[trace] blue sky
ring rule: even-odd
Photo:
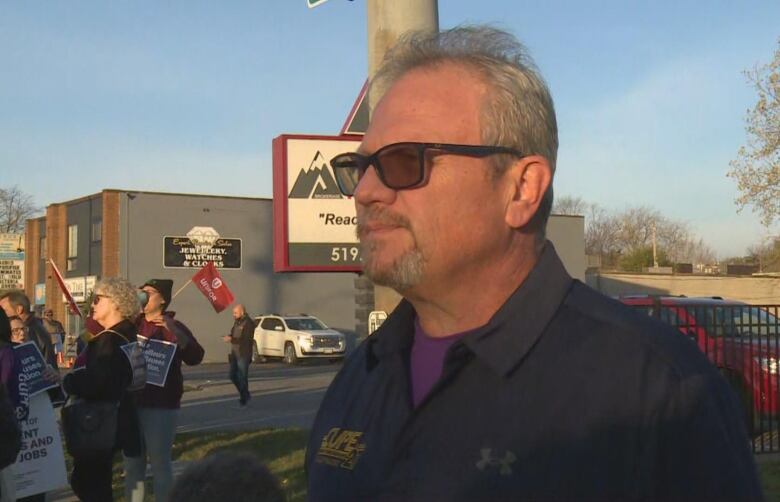
[[[17,185],[43,206],[112,188],[271,197],[271,139],[282,133],[337,134],[367,75],[365,0],[332,0],[310,11],[303,0],[277,0],[214,2],[88,1],[48,2],[15,0],[0,3],[0,186]],[[686,223],[723,257],[738,254],[770,234],[749,209],[737,215],[735,183],[725,176],[729,163],[745,140],[744,117],[757,98],[741,71],[770,60],[780,38],[780,3],[773,1],[558,1],[540,2],[439,0],[440,27],[487,22],[511,30],[527,45],[548,82],[556,103],[561,141],[555,194],[579,196],[613,210],[642,203]]]

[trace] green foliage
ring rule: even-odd
[[[759,97],[754,108],[748,111],[746,119],[747,144],[739,149],[736,159],[730,163],[731,169],[727,175],[735,179],[740,195],[736,201],[740,210],[748,205],[752,206],[754,211],[759,214],[764,225],[769,225],[780,216],[780,39],[778,39],[778,47],[771,62],[745,72],[746,78],[754,87]]]
[[[653,266],[653,251],[651,246],[645,246],[636,249],[621,256],[618,263],[619,269],[623,271],[638,272],[642,272],[645,268]],[[659,250],[657,254],[659,266],[671,266],[672,264],[663,250]]]

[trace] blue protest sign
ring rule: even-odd
[[[144,347],[144,354],[147,364],[147,384],[164,387],[172,361],[173,361],[177,346],[175,343],[154,339],[149,339],[140,335],[136,338]]]
[[[18,377],[19,382],[26,384],[28,395],[31,397],[51,388],[57,387],[58,383],[49,382],[43,378],[43,373],[47,365],[37,345],[33,342],[28,342],[14,346],[14,356],[17,363]]]

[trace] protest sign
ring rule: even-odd
[[[47,394],[41,393],[31,398],[29,412],[26,420],[19,421],[22,431],[22,446],[16,462],[12,467],[16,490],[16,497],[21,498],[36,494],[48,492],[67,486],[67,476],[62,444],[59,428],[56,421],[53,407]]]
[[[18,373],[17,377],[20,383],[26,383],[28,395],[34,396],[44,391],[58,386],[59,384],[47,381],[43,377],[43,372],[47,365],[37,345],[33,342],[27,342],[14,347],[14,356],[17,362],[16,370]]]
[[[138,342],[144,347],[144,354],[147,365],[147,384],[164,387],[166,382],[169,370],[178,346],[174,343],[162,340],[152,339],[137,335]]]

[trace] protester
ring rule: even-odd
[[[183,391],[182,361],[189,365],[197,365],[203,360],[204,350],[187,327],[175,318],[175,313],[169,310],[173,281],[165,279],[150,279],[142,287],[148,298],[138,322],[139,335],[151,340],[159,340],[176,344],[176,349],[163,387],[148,383],[141,391],[134,393],[142,435],[141,455],[125,458],[125,497],[128,502],[133,501],[143,502],[145,490],[146,458],[148,453],[152,471],[155,501],[160,502],[168,501],[173,479],[171,452],[174,439],[178,412]],[[146,348],[151,351],[151,344]]]
[[[251,398],[248,386],[248,375],[254,341],[254,322],[246,312],[245,307],[241,304],[237,304],[233,309],[232,313],[234,321],[230,334],[222,338],[231,345],[231,351],[229,355],[230,372],[229,376],[239,393],[239,406],[244,409]]]
[[[178,478],[171,493],[171,502],[202,502],[225,501],[260,502],[284,502],[285,498],[277,480],[263,464],[252,454],[223,451],[212,454],[188,466]]]
[[[28,330],[27,335],[31,341],[34,341],[40,350],[43,356],[45,361],[53,367],[57,369],[57,358],[51,341],[51,337],[44,327],[40,320],[31,313],[31,305],[28,297],[22,291],[11,291],[0,296],[0,305],[8,317],[17,316],[21,318]]]
[[[761,500],[761,491],[738,403],[729,386],[693,343],[676,331],[588,288],[569,276],[544,232],[552,203],[552,182],[558,144],[556,120],[550,92],[524,49],[510,34],[490,27],[459,27],[441,33],[407,35],[386,58],[370,87],[371,94],[384,89],[357,153],[338,155],[331,162],[343,194],[354,196],[364,273],[376,283],[395,289],[404,299],[376,332],[351,355],[325,395],[311,432],[306,462],[310,501],[393,500]]]
[[[0,502],[7,502],[16,500],[14,474],[11,466],[16,462],[21,446],[21,430],[16,415],[16,406],[18,405],[17,378],[15,374],[15,361],[12,337],[13,329],[11,323],[4,310],[0,309],[0,445],[3,445],[0,449]]]
[[[26,343],[31,341],[30,334],[30,327],[18,316],[13,316],[8,319],[10,324],[11,332],[11,345]],[[53,366],[49,365],[44,371],[44,378],[55,382],[59,382],[59,372]],[[32,495],[18,499],[18,502],[44,502],[46,497],[45,491],[37,494]],[[60,398],[62,395],[59,388],[51,389],[48,394],[55,397]],[[9,386],[12,395],[18,400],[18,393]],[[11,357],[13,357],[13,350],[9,347],[11,350]]]
[[[23,320],[18,316],[12,316],[8,318],[11,328],[11,341],[15,344],[19,344],[24,343],[30,341],[29,332],[29,328],[25,325]]]
[[[63,351],[63,343],[65,335],[65,330],[61,322],[53,318],[53,309],[45,309],[42,321],[43,326],[50,335],[56,357],[60,357]]]
[[[121,449],[126,456],[139,455],[141,447],[135,406],[131,394],[126,390],[133,378],[132,365],[120,346],[136,341],[137,330],[133,321],[140,310],[135,288],[127,280],[116,278],[106,278],[96,284],[91,317],[104,329],[96,334],[84,333],[87,340],[86,348],[77,358],[74,370],[65,376],[63,386],[68,394],[87,400],[117,402],[119,407],[116,439],[113,449],[89,456],[74,457],[70,484],[77,496],[84,501],[112,501],[112,459],[116,450]]]

